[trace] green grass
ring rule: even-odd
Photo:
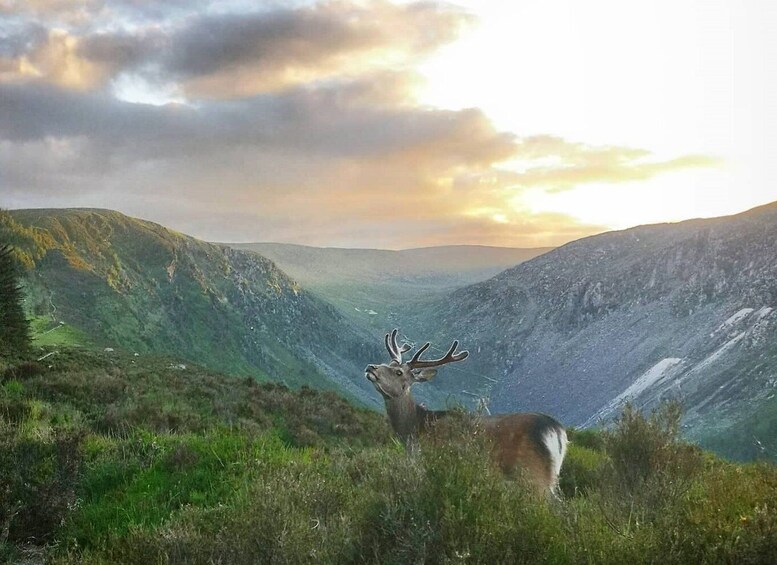
[[[93,347],[94,345],[91,339],[82,331],[63,322],[53,322],[50,318],[38,316],[30,320],[32,340],[33,347],[48,348],[59,346],[80,346]]]
[[[614,563],[769,563],[777,561],[777,469],[768,463],[734,464],[678,441],[679,410],[669,405],[647,418],[628,408],[612,431],[570,430],[571,445],[561,476],[561,500],[538,498],[519,481],[506,481],[489,461],[489,447],[464,413],[438,426],[436,441],[424,443],[420,456],[410,457],[389,435],[382,416],[351,407],[336,395],[218,375],[191,364],[181,371],[175,359],[101,353],[67,347],[48,364],[0,368],[4,379],[0,391],[0,534],[0,560],[61,563]]]
[[[89,453],[85,462],[86,472],[80,491],[80,507],[64,532],[66,538],[82,547],[99,544],[109,537],[120,537],[137,528],[155,529],[169,519],[174,512],[184,507],[213,507],[229,500],[258,460],[281,462],[289,458],[284,454],[290,450],[277,436],[270,434],[256,437],[226,429],[217,429],[201,435],[183,434],[166,435],[138,434],[128,438],[99,441],[93,438],[85,448]]]
[[[558,502],[535,499],[519,482],[506,481],[486,462],[484,446],[473,442],[428,446],[417,460],[392,447],[368,447],[356,453],[338,451],[322,456],[277,445],[250,464],[239,452],[224,455],[234,473],[227,489],[198,482],[202,476],[221,477],[225,471],[209,471],[210,460],[195,464],[191,480],[177,483],[177,471],[167,469],[136,492],[134,479],[122,492],[137,505],[131,512],[102,520],[100,531],[89,534],[89,546],[71,544],[60,562],[183,563],[464,563],[597,563],[712,562],[767,563],[777,557],[773,543],[777,520],[769,504],[777,489],[774,469],[755,466],[738,467],[715,461],[708,462],[682,496],[656,499],[613,486],[604,462],[596,486]],[[177,494],[175,501],[160,495],[167,489]],[[569,461],[574,466],[579,453],[572,452]],[[153,500],[153,512],[145,503]]]
[[[191,238],[148,222],[133,219],[112,211],[75,209],[69,210],[26,210],[0,213],[0,239],[11,243],[25,268],[25,307],[33,322],[34,346],[88,346],[100,349],[107,347],[142,354],[166,354],[180,356],[209,367],[266,381],[281,381],[292,387],[311,386],[322,390],[353,391],[348,375],[360,374],[363,354],[376,352],[380,343],[365,347],[363,337],[329,305],[307,293],[268,260],[252,253],[230,250]],[[359,396],[365,402],[366,391]]]

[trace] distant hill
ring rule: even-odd
[[[254,251],[274,261],[281,269],[308,289],[336,305],[349,318],[380,333],[410,316],[416,306],[458,288],[483,281],[508,268],[547,252],[553,248],[534,248],[528,249],[481,246],[448,246],[412,249],[398,251],[367,249],[322,248],[278,243],[231,243],[231,247]]]
[[[97,345],[137,352],[164,352],[195,361],[212,368],[285,382],[293,387],[305,384],[324,389],[337,389],[371,404],[375,393],[363,378],[363,364],[378,354],[380,344],[356,330],[329,305],[305,291],[267,259],[253,253],[203,242],[152,223],[131,218],[116,212],[91,209],[19,210],[0,215],[0,239],[14,244],[25,262],[28,309],[36,317],[35,324],[49,323],[47,338],[53,335],[83,336]]]
[[[205,243],[153,224],[103,210],[31,210],[0,214],[0,238],[16,245],[27,267],[28,310],[34,314],[40,344],[50,343],[53,336],[131,351],[171,353],[212,367],[287,383],[337,389],[376,407],[376,395],[363,376],[363,364],[387,359],[378,335],[396,325],[413,341],[433,340],[430,354],[441,353],[454,337],[472,353],[466,362],[442,369],[436,380],[418,389],[418,397],[435,405],[479,395],[490,397],[492,411],[538,410],[554,414],[567,424],[588,425],[613,417],[627,399],[647,408],[666,398],[680,398],[686,406],[685,434],[726,454],[744,458],[777,453],[777,261],[777,206],[777,202],[735,216],[640,227],[586,238],[551,251],[461,247],[393,251],[324,249],[275,244],[246,244],[252,251]],[[536,256],[476,284],[464,285],[467,279],[481,277],[532,255]]]
[[[508,270],[487,281],[455,291],[424,310],[425,335],[436,335],[441,347],[455,337],[473,353],[467,363],[437,377],[436,385],[454,393],[466,388],[491,396],[493,410],[538,410],[554,414],[568,424],[591,424],[614,415],[626,399],[648,407],[662,398],[679,397],[686,405],[688,433],[713,443],[735,428],[747,436],[731,437],[729,441],[752,446],[770,442],[777,453],[777,307],[777,202],[735,216],[640,227],[599,235],[576,241]],[[753,439],[751,431],[757,423],[761,436]],[[747,418],[751,426],[739,426]]]

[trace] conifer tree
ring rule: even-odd
[[[30,333],[29,322],[25,316],[22,304],[23,296],[20,284],[20,270],[12,249],[8,244],[0,245],[0,356],[16,356],[27,351],[30,346]]]

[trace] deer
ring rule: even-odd
[[[511,413],[478,416],[478,424],[492,443],[492,455],[498,466],[507,477],[522,476],[541,493],[557,496],[559,474],[566,453],[568,440],[565,428],[555,419],[542,413]],[[451,413],[447,410],[430,410],[414,401],[411,391],[413,385],[431,380],[437,373],[438,367],[465,360],[469,355],[468,351],[457,352],[459,341],[454,340],[447,353],[439,359],[425,360],[420,358],[432,343],[427,342],[417,350],[409,361],[403,362],[402,355],[411,350],[412,345],[405,343],[400,347],[397,343],[398,328],[385,335],[385,345],[391,358],[389,364],[368,364],[364,374],[383,398],[390,425],[409,453],[417,452],[420,436],[430,432],[436,421]]]

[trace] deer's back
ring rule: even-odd
[[[563,426],[550,416],[534,413],[520,413],[516,414],[484,416],[481,421],[485,431],[494,443],[495,458],[501,469],[510,476],[523,471],[529,480],[537,485],[540,490],[553,489],[555,486],[566,450],[567,437]]]

